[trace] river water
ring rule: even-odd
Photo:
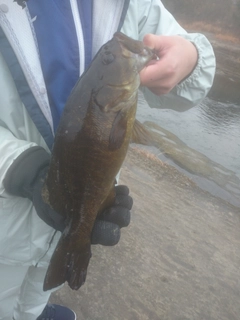
[[[229,95],[217,94],[215,89],[213,93],[210,97],[205,98],[201,104],[185,112],[178,112],[167,109],[152,109],[148,107],[144,101],[140,98],[140,106],[138,110],[137,116],[140,121],[145,123],[148,127],[158,135],[159,141],[159,148],[149,148],[154,153],[161,159],[173,165],[190,177],[199,186],[210,193],[223,199],[236,206],[240,207],[240,104],[236,103],[236,99],[230,102]],[[219,102],[215,97],[220,97]]]

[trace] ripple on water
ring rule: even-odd
[[[214,172],[215,179],[208,178],[212,180],[210,189],[213,190],[212,182],[217,181],[218,187],[222,188],[229,193],[226,200],[240,206],[240,200],[232,201],[229,198],[234,197],[239,198],[240,182],[240,105],[229,103],[225,103],[206,98],[200,105],[184,112],[177,112],[173,110],[149,108],[146,103],[141,102],[138,111],[137,116],[141,122],[152,121],[158,125],[159,129],[154,128],[155,132],[159,132],[166,143],[179,150],[186,155],[186,159],[194,158],[192,162],[198,162],[197,158],[206,163],[206,172],[211,168],[210,172]],[[207,175],[199,175],[207,180]],[[163,130],[168,130],[169,135]],[[217,194],[222,194],[219,190]],[[198,157],[199,153],[203,156]],[[190,173],[193,173],[191,168]]]

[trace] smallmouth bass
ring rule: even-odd
[[[115,178],[120,169],[125,158],[132,135],[134,126],[136,126],[136,132],[140,132],[139,125],[135,120],[137,104],[137,94],[140,83],[139,73],[149,61],[156,58],[155,54],[140,41],[133,40],[121,33],[116,33],[111,40],[102,46],[89,67],[80,78],[70,95],[63,112],[56,134],[50,165],[43,190],[43,199],[57,212],[66,217],[67,225],[52,256],[46,275],[44,283],[44,290],[48,290],[58,286],[67,281],[71,288],[77,290],[85,281],[89,262],[91,255],[91,233],[98,213],[108,206],[114,198],[114,188]]]

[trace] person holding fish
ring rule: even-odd
[[[75,313],[67,307],[47,304],[51,293],[66,281],[72,289],[78,289],[85,281],[87,268],[91,254],[91,244],[114,245],[119,241],[121,228],[128,226],[133,201],[126,186],[116,185],[115,177],[119,171],[137,122],[134,122],[137,102],[137,93],[139,86],[151,108],[173,108],[179,111],[184,111],[198,104],[206,95],[211,87],[215,71],[215,57],[211,46],[205,36],[197,33],[189,34],[177,22],[159,0],[100,0],[96,1],[82,0],[27,0],[0,0],[0,7],[0,201],[1,228],[0,251],[0,320],[33,320],[71,320],[76,319]]]

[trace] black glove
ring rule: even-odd
[[[105,210],[100,214],[96,220],[93,230],[92,235],[92,244],[100,244],[109,246],[117,244],[120,238],[120,229],[129,225],[130,221],[130,211],[132,207],[133,203],[133,199],[129,195],[129,191],[128,187],[123,185],[115,186],[116,197],[113,205]]]
[[[49,165],[50,161],[50,155],[43,148],[39,147],[31,147],[23,152],[13,163],[8,170],[3,183],[7,192],[14,195],[30,199],[32,201],[37,213],[42,220],[52,227],[57,230],[63,231],[64,227],[64,217],[52,210],[50,206],[43,201],[41,194],[42,187],[44,182],[44,179],[48,170]]]
[[[47,204],[42,200],[41,192],[45,177],[48,170],[50,160],[50,156],[42,147],[31,147],[22,153],[13,163],[8,170],[4,180],[4,185],[7,192],[13,195],[28,198],[32,201],[38,215],[42,220],[55,229],[61,231],[65,230],[65,218],[56,212]],[[116,189],[116,200],[113,207],[110,208],[100,215],[95,224],[92,234],[92,244],[113,245],[119,241],[120,235],[120,228],[129,224],[130,218],[130,210],[132,206],[132,198],[128,196],[128,188],[124,186],[118,186]]]

